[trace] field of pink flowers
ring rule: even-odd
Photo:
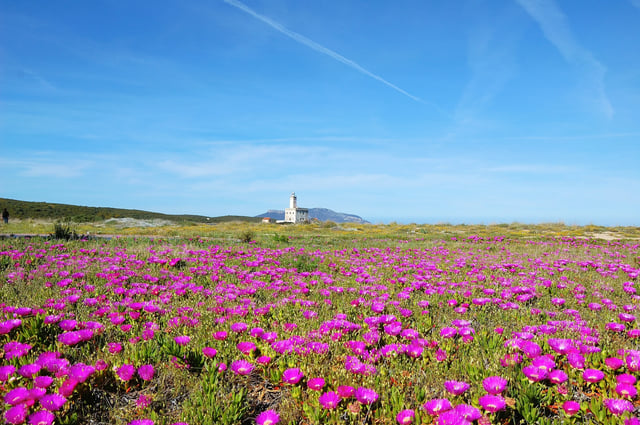
[[[639,424],[640,333],[637,289],[640,266],[640,244],[557,238],[535,240],[502,238],[461,237],[444,240],[374,240],[324,241],[299,239],[280,243],[221,244],[203,239],[177,240],[118,238],[108,241],[0,240],[0,411],[7,424],[267,424],[330,423],[371,424]]]

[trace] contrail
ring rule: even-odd
[[[393,84],[381,77],[369,71],[358,64],[334,51],[327,48],[300,34],[290,30],[280,24],[265,16],[259,14],[238,0],[224,0],[224,2],[241,10],[249,14],[255,18],[265,23],[281,33],[302,44],[318,52],[326,55],[374,79],[379,81],[400,93],[420,103],[424,103],[424,101]]]

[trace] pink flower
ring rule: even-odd
[[[470,387],[469,383],[452,380],[448,381],[444,381],[444,387],[446,391],[453,395],[459,395],[463,393],[469,389]]]
[[[33,413],[28,417],[28,422],[33,425],[50,425],[54,422],[55,418],[54,414],[46,410],[40,410]]]
[[[108,343],[108,347],[109,351],[111,354],[115,354],[121,352],[122,350],[122,345],[119,343]]]
[[[613,399],[609,398],[604,400],[605,405],[611,413],[617,416],[621,415],[626,412],[629,411],[629,412],[634,410],[634,406],[630,401],[622,399]]]
[[[405,409],[407,410],[403,410],[397,414],[396,419],[397,423],[400,425],[407,425],[412,424],[415,417],[415,413],[414,410],[410,409]]]
[[[320,377],[316,377],[318,378],[312,378],[308,380],[307,384],[308,388],[312,390],[319,391],[323,388],[325,384],[325,380]]]
[[[256,347],[255,343],[248,341],[244,341],[246,342],[241,342],[237,344],[237,349],[243,354],[247,355],[249,354],[256,349]]]
[[[214,332],[213,335],[212,335],[215,340],[221,341],[226,339],[228,335],[229,334],[225,331],[217,331],[219,332]]]
[[[336,391],[337,391],[338,395],[343,399],[353,397],[355,391],[354,387],[350,386],[339,386]]]
[[[237,360],[231,363],[231,369],[235,374],[240,375],[248,375],[252,372],[254,368],[253,364],[245,360]]]
[[[192,339],[188,336],[184,335],[180,336],[178,336],[174,338],[175,343],[181,346],[184,346],[188,344],[191,340]]]
[[[373,403],[378,400],[379,395],[372,389],[363,387],[359,387],[355,392],[355,396],[358,401],[363,404],[368,405]]]
[[[432,399],[425,403],[422,407],[431,415],[437,415],[448,410],[452,408],[450,401],[446,399]]]
[[[217,352],[218,351],[214,348],[210,347],[204,347],[202,350],[203,354],[208,358],[212,358],[216,356]]]
[[[25,404],[19,404],[12,407],[5,411],[4,416],[5,420],[7,424],[22,424],[26,420],[27,412],[28,414],[27,408]]]
[[[282,377],[284,383],[292,384],[296,384],[300,381],[303,376],[303,375],[302,371],[298,368],[291,368],[286,370],[285,370]]]
[[[587,382],[594,383],[598,382],[604,378],[604,372],[601,371],[597,369],[586,369],[583,373],[583,379]]]
[[[278,414],[273,410],[268,410],[259,414],[256,418],[256,425],[274,425],[278,423],[280,419]]]
[[[617,357],[609,357],[605,359],[605,365],[611,369],[616,370],[624,366],[624,361],[621,359]]]
[[[334,392],[326,392],[319,397],[319,402],[321,406],[325,409],[335,409],[338,405],[341,400],[340,396]]]
[[[6,393],[3,399],[6,404],[13,405],[17,405],[23,402],[29,398],[29,390],[24,387],[18,387],[11,390]]]
[[[551,382],[555,384],[561,384],[567,381],[568,377],[566,373],[564,371],[560,370],[554,370],[549,373],[548,377]]]
[[[482,408],[490,412],[494,413],[504,409],[506,405],[505,401],[500,395],[495,395],[487,394],[479,398],[479,403]]]
[[[58,411],[66,403],[67,399],[59,394],[54,393],[45,395],[39,399],[40,405],[45,409],[49,411]]]
[[[26,364],[22,366],[18,369],[18,374],[26,378],[30,378],[39,373],[41,367],[39,364],[35,363],[29,363],[31,364]]]
[[[155,370],[154,369],[153,365],[147,364],[149,365],[143,365],[139,367],[137,372],[141,379],[145,381],[149,381],[153,379]]]
[[[43,376],[39,376],[35,377],[34,382],[35,386],[39,388],[46,388],[52,384],[53,382],[53,378],[49,376],[41,375]]]
[[[16,371],[16,367],[12,365],[7,365],[3,366],[0,366],[0,382],[6,382],[12,374]]]
[[[491,376],[484,379],[482,383],[483,387],[488,393],[496,395],[502,393],[505,389],[508,383],[506,379],[500,376]]]
[[[563,403],[562,408],[565,413],[566,414],[570,416],[576,413],[580,410],[580,405],[577,401],[568,400]]]
[[[617,384],[616,388],[615,389],[616,393],[623,397],[634,399],[637,395],[637,390],[635,386],[631,384]]]
[[[146,408],[150,405],[152,401],[152,397],[144,394],[141,394],[136,401],[136,406],[141,409],[145,409]]]
[[[132,365],[128,364],[124,364],[118,368],[116,372],[116,373],[120,379],[124,381],[128,381],[132,379],[136,371],[135,367]]]
[[[79,383],[85,382],[95,371],[95,367],[82,363],[78,363],[70,367],[68,375],[71,378],[75,380]]]

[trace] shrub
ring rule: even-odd
[[[54,224],[54,232],[50,236],[55,239],[60,239],[67,240],[78,239],[78,235],[75,230],[71,223],[67,222],[58,222]]]

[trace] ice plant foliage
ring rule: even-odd
[[[200,238],[171,240],[126,238],[58,243],[46,240],[0,240],[0,411],[5,424],[95,423],[166,424],[227,423],[359,423],[438,424],[595,423],[635,425],[640,412],[637,381],[640,374],[639,323],[640,244],[559,237],[514,238],[467,236],[400,239],[351,236],[342,238],[289,237],[234,244]],[[121,402],[117,410],[99,406],[104,400]]]

